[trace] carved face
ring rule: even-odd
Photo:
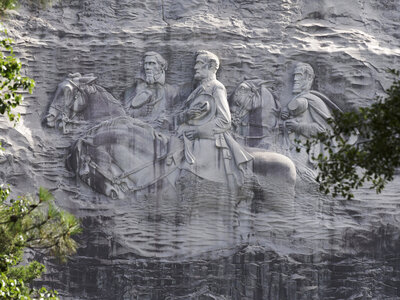
[[[146,80],[149,84],[153,84],[161,75],[163,71],[162,67],[158,62],[155,56],[146,56],[144,60],[144,70],[146,78]]]
[[[212,74],[212,70],[210,70],[209,61],[207,57],[203,55],[198,55],[196,59],[196,62],[194,67],[195,73],[194,78],[197,80],[202,80],[207,78]]]
[[[293,93],[296,94],[301,93],[304,89],[306,85],[306,79],[304,71],[298,68],[296,68],[294,72],[294,76]]]
[[[301,93],[310,89],[312,84],[313,79],[302,68],[296,68],[294,72],[294,78],[293,91],[292,89],[293,94],[297,94]]]

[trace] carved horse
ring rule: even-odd
[[[89,124],[94,124],[100,121],[108,119],[112,117],[126,115],[121,103],[102,87],[93,83],[97,79],[91,74],[83,75],[76,73],[70,75],[58,85],[55,95],[52,101],[47,114],[44,119],[45,123],[50,127],[59,127],[63,129],[63,134],[68,132],[67,125],[72,124],[78,125]]]
[[[62,126],[65,132],[69,123],[91,126],[84,135],[79,138],[72,147],[66,165],[87,185],[98,192],[115,199],[122,198],[131,193],[143,190],[161,182],[169,182],[173,186],[180,172],[179,168],[184,156],[184,149],[183,142],[177,137],[162,134],[149,125],[139,120],[126,116],[122,106],[106,91],[101,87],[93,83],[96,78],[90,75],[73,74],[59,85],[45,121],[51,127]],[[271,199],[282,191],[294,196],[294,188],[296,176],[295,168],[290,159],[278,154],[250,147],[248,151],[253,155],[254,189]]]
[[[231,97],[231,101],[230,106],[233,119],[233,129],[244,140],[243,143],[249,146],[258,146],[263,143],[263,148],[268,148],[268,144],[271,144],[274,136],[274,131],[277,124],[276,112],[280,106],[266,86],[270,82],[258,80],[248,80],[240,83]]]
[[[123,198],[125,194],[142,190],[161,180],[177,169],[170,163],[183,155],[183,147],[179,147],[179,141],[171,139],[155,130],[149,125],[139,120],[127,116],[123,116],[110,119],[100,123],[92,128],[73,145],[66,166],[80,177],[80,179],[95,190],[114,199]]]
[[[177,136],[169,136],[159,133],[149,125],[139,120],[126,116],[115,118],[102,122],[88,131],[86,135],[80,138],[72,148],[67,163],[68,168],[76,173],[79,178],[93,189],[114,199],[122,198],[134,192],[142,191],[161,182],[168,182],[173,186],[180,175],[180,166],[184,156],[184,144]],[[252,185],[259,195],[271,205],[280,209],[290,209],[287,201],[293,200],[296,176],[295,167],[291,160],[282,155],[255,148],[246,148],[254,158],[253,165],[254,176]],[[282,197],[287,197],[283,202]]]

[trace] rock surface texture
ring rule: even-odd
[[[0,138],[5,151],[0,154],[0,180],[10,185],[15,194],[26,194],[42,186],[52,191],[59,205],[81,218],[84,231],[79,240],[81,246],[65,267],[48,261],[49,271],[43,282],[59,291],[64,299],[400,299],[399,177],[379,196],[367,189],[358,190],[352,202],[322,196],[312,178],[315,172],[306,155],[296,156],[289,145],[294,131],[303,139],[314,130],[322,130],[333,106],[343,110],[369,105],[389,87],[392,79],[386,70],[400,65],[400,0],[394,0],[266,0],[262,1],[206,0],[94,0],[80,1],[53,1],[52,7],[40,9],[27,1],[7,16],[5,24],[16,43],[15,50],[30,77],[37,83],[34,95],[28,95],[19,110],[22,120],[14,127],[4,118],[0,118]],[[234,189],[229,178],[222,182],[199,177],[197,172],[176,162],[190,160],[218,148],[226,165],[235,149],[243,150],[243,161],[253,163],[251,172],[238,163],[230,165],[237,184]],[[224,115],[225,100],[229,102],[232,123],[213,137],[202,140],[200,150],[185,140],[204,117],[202,109],[212,111],[213,99],[220,99],[214,116]],[[198,93],[199,50],[208,50],[220,59],[215,81]],[[151,153],[151,169],[134,177],[138,152]],[[164,177],[173,162],[179,166],[182,177]],[[201,110],[191,120],[178,121],[181,111],[186,116],[197,107]],[[103,104],[87,104],[91,96],[99,94]],[[310,84],[302,89],[296,74]],[[310,66],[311,71],[298,70],[298,63]],[[156,58],[160,68],[146,69]],[[156,116],[141,103],[159,109]],[[295,130],[292,121],[306,124]],[[148,74],[164,74],[150,81]],[[132,113],[136,106],[146,110]],[[241,146],[232,146],[234,139]],[[166,61],[165,65],[154,52]],[[160,99],[169,105],[161,106]]]

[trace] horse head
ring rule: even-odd
[[[270,81],[256,80],[246,80],[239,84],[239,85],[234,92],[231,99],[231,105],[232,119],[234,127],[240,126],[246,118],[248,119],[249,113],[257,110],[261,111],[271,110],[276,108],[276,103],[271,93],[265,85]],[[261,113],[264,115],[264,112]]]
[[[84,87],[97,79],[92,74],[82,75],[78,73],[73,74],[69,74],[67,78],[60,83],[58,85],[57,89],[50,106],[47,114],[44,119],[47,126],[52,127],[58,127],[61,125],[65,126],[65,123],[74,118],[76,114],[82,111],[85,107],[87,102],[86,99],[87,95],[84,91]]]
[[[244,81],[237,87],[232,96],[231,105],[232,121],[234,126],[238,126],[241,122],[248,114],[251,110],[255,109],[254,104],[254,98],[258,96],[259,94],[255,86],[248,81]]]

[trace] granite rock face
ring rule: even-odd
[[[124,90],[135,85],[143,69],[143,57],[146,52],[157,51],[169,63],[165,73],[165,82],[180,89],[179,101],[184,101],[194,89],[196,51],[204,49],[216,54],[220,60],[217,78],[225,88],[231,105],[238,87],[245,82],[245,87],[262,95],[278,108],[288,106],[294,97],[292,92],[294,67],[300,62],[310,64],[315,74],[311,89],[320,92],[342,110],[369,105],[389,87],[392,79],[386,70],[398,66],[400,58],[400,37],[398,31],[400,13],[398,0],[342,1],[282,0],[260,1],[182,1],[176,0],[150,1],[72,1],[53,2],[51,7],[40,9],[26,0],[17,11],[9,13],[5,24],[11,37],[16,41],[15,51],[24,65],[27,75],[35,79],[37,86],[33,95],[28,95],[20,109],[22,119],[14,128],[3,117],[0,121],[1,140],[5,150],[0,159],[0,179],[10,184],[14,194],[30,193],[43,185],[54,193],[59,205],[82,218],[84,232],[79,238],[81,248],[65,267],[48,262],[50,272],[43,282],[59,290],[65,299],[395,299],[400,297],[398,179],[379,197],[367,189],[359,191],[351,203],[326,197],[318,193],[316,184],[298,170],[294,200],[277,183],[273,186],[274,174],[269,178],[271,192],[278,200],[268,202],[260,190],[244,189],[238,198],[214,182],[197,181],[191,173],[178,183],[180,197],[174,197],[174,192],[159,186],[151,186],[139,195],[117,200],[95,191],[65,166],[72,145],[87,132],[86,123],[68,127],[68,132],[47,126],[46,116],[60,83],[70,74],[92,74],[97,85],[103,88],[124,106]],[[158,196],[159,188],[168,201]]]

